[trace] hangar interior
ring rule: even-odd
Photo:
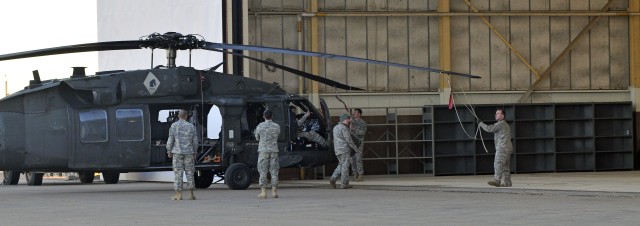
[[[492,172],[492,134],[482,133],[484,139],[474,139],[478,121],[494,122],[493,115],[497,107],[506,109],[513,136],[515,161],[511,165],[513,172],[532,172],[633,170],[637,168],[638,152],[635,140],[638,91],[640,79],[640,2],[624,0],[305,0],[295,1],[273,0],[226,0],[226,42],[321,52],[428,67],[478,75],[481,79],[471,79],[419,71],[335,60],[266,53],[247,53],[252,56],[302,70],[366,90],[362,92],[340,90],[300,78],[292,74],[246,61],[227,59],[226,71],[270,82],[276,82],[289,92],[305,95],[317,105],[321,97],[326,100],[334,117],[345,112],[345,108],[362,108],[369,127],[365,141],[365,174],[390,174],[419,173],[439,175],[480,174]],[[455,103],[452,110],[447,106],[452,98]]]

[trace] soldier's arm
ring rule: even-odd
[[[359,150],[358,146],[357,146],[353,140],[349,131],[349,130],[345,128],[342,132],[342,134],[345,140],[350,147],[354,150]]]
[[[168,154],[170,154],[172,150],[174,143],[175,134],[175,130],[174,125],[176,124],[172,124],[169,131],[169,138],[168,138],[166,147]]]
[[[192,142],[194,150],[194,154],[196,154],[198,149],[198,136],[196,130],[196,128],[194,127],[192,127],[193,135]]]
[[[260,132],[261,128],[260,123],[256,128],[254,132],[254,134],[256,138],[257,141],[261,140],[260,139]]]
[[[305,116],[303,116],[297,121],[298,127],[302,127],[307,118],[310,116],[310,112],[307,112],[303,115]]]
[[[483,129],[488,132],[495,132],[501,129],[502,127],[502,126],[501,122],[498,122],[491,125],[487,125],[482,122],[478,123],[480,124],[478,125],[482,127],[482,129]]]

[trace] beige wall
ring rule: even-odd
[[[319,44],[321,52],[337,54],[430,67],[438,67],[438,17],[418,16],[398,16],[392,17],[319,17]],[[568,90],[627,90],[629,85],[628,17],[624,16],[603,17],[563,61],[553,70],[551,76],[537,90],[563,91]],[[454,71],[480,75],[483,79],[453,79],[452,90],[493,91],[525,91],[536,79],[525,64],[518,59],[478,17],[453,16],[451,21],[452,65]],[[522,16],[516,17],[494,16],[489,18],[491,23],[523,56],[535,69],[544,70],[588,22],[590,18],[584,16],[562,17],[537,16],[527,17]],[[370,92],[383,93],[438,91],[438,75],[402,69],[333,60],[320,60],[320,75],[338,81],[366,89]],[[249,44],[296,49],[298,44],[297,33],[297,15],[289,12],[302,12],[308,1],[251,0],[249,10]],[[598,10],[608,1],[604,0],[471,0],[475,7],[482,11],[493,10],[505,11],[512,10],[573,11]],[[396,12],[419,11],[431,11],[436,9],[436,0],[385,1],[381,0],[318,0],[319,11],[392,11]],[[270,73],[261,65],[250,63],[250,77],[281,83],[288,92],[298,93],[298,77],[278,70]],[[298,57],[266,53],[253,53],[254,57],[269,58],[290,67],[298,68]],[[451,12],[466,12],[468,8],[463,0],[451,0]],[[612,10],[626,10],[628,1],[620,0],[613,3]],[[335,93],[333,88],[320,85],[320,93]],[[264,15],[255,12],[288,12],[288,15]],[[304,32],[305,40],[308,32]]]

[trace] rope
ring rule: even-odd
[[[481,128],[482,127],[478,126],[475,133],[473,137],[469,135],[464,127],[464,126],[461,120],[455,104],[455,97],[454,99],[451,95],[451,99],[453,107],[457,117],[462,129],[467,136],[472,139],[477,140],[478,135],[480,136],[480,140],[486,153],[489,153],[483,138],[482,135]],[[468,104],[463,104],[475,118],[477,121],[481,121],[478,117],[474,109],[471,105],[469,100],[466,95],[466,94],[460,84],[458,84],[460,90],[463,94]],[[451,86],[451,82],[449,78],[447,78],[447,83],[448,81],[450,88]],[[456,95],[457,97],[458,93],[451,92]]]

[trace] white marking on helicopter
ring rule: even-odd
[[[147,89],[151,95],[153,95],[157,89],[157,88],[160,84],[160,82],[155,75],[151,72],[149,72],[149,73],[147,76],[144,81],[144,85]]]

